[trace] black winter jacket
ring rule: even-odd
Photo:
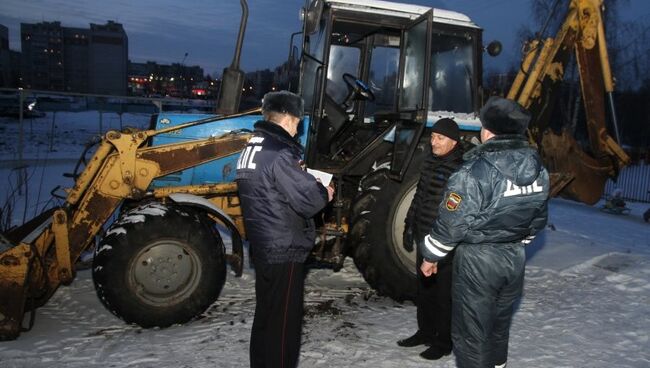
[[[547,201],[549,193],[549,176],[541,161],[538,152],[525,141],[524,137],[508,135],[495,137],[465,154],[465,162],[457,172],[450,177],[445,194],[445,199],[440,205],[438,218],[420,246],[424,258],[431,262],[443,259],[458,243],[473,244],[529,243],[536,234],[543,229],[547,221]]]
[[[438,209],[443,197],[445,186],[451,174],[459,168],[463,161],[463,157],[464,149],[460,141],[451,152],[444,156],[440,157],[431,154],[427,156],[420,170],[420,175],[415,194],[408,211],[405,221],[406,225],[413,229],[413,233],[416,238],[423,237],[428,234],[438,214]]]
[[[328,202],[327,190],[314,177],[303,170],[301,164],[303,149],[299,142],[293,138],[280,126],[266,121],[260,121],[255,124],[255,132],[238,160],[236,177],[247,236],[250,242],[252,257],[257,262],[272,264],[291,262],[304,262],[314,245],[315,235],[314,223],[312,217],[325,207]]]

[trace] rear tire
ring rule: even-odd
[[[206,217],[192,209],[152,202],[137,207],[124,213],[110,228],[97,248],[93,262],[93,278],[97,295],[107,309],[128,323],[135,323],[143,327],[164,327],[188,321],[205,310],[217,299],[225,281],[226,267],[223,242]]]
[[[369,285],[380,293],[398,301],[415,298],[417,286],[416,273],[416,250],[408,251],[403,247],[402,240],[405,218],[416,190],[421,165],[423,161],[426,144],[420,143],[417,149],[402,182],[389,178],[389,168],[385,167],[371,172],[362,178],[359,185],[359,191],[352,206],[351,215],[351,229],[348,239],[355,263]]]

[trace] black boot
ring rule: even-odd
[[[437,346],[431,346],[420,354],[421,357],[428,360],[437,360],[451,353],[451,350],[443,349]]]
[[[431,337],[424,335],[422,332],[418,331],[415,334],[407,338],[397,341],[397,344],[402,347],[412,347],[422,345],[427,345],[427,346],[431,344]]]

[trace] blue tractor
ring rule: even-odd
[[[305,117],[299,139],[306,148],[305,160],[308,167],[334,174],[337,191],[336,201],[325,212],[312,258],[322,264],[330,264],[335,270],[341,267],[345,257],[351,256],[369,284],[383,294],[398,300],[411,299],[415,294],[415,251],[403,248],[402,241],[404,218],[414,194],[420,163],[429,152],[427,131],[439,118],[450,117],[458,123],[468,139],[477,135],[481,125],[476,114],[481,104],[482,30],[467,17],[459,13],[426,7],[381,1],[315,1],[308,2],[303,10],[302,51],[299,65],[292,71],[300,75],[296,91],[305,99]],[[234,181],[237,154],[155,180],[154,186],[183,186]],[[255,114],[172,132],[154,138],[153,145],[188,141],[239,130],[250,131],[261,115]],[[156,128],[165,128],[208,117],[176,114],[160,114],[155,118]],[[241,80],[228,68],[224,73],[224,83]],[[242,87],[235,82],[232,92],[221,95],[235,96]]]

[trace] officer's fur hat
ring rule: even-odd
[[[264,95],[262,102],[262,113],[274,112],[279,113],[289,114],[301,119],[302,119],[304,111],[304,102],[301,97],[288,91],[280,91],[276,92],[269,92]]]
[[[513,134],[525,135],[531,116],[520,104],[512,100],[500,97],[494,96],[489,98],[485,105],[480,109],[480,117],[483,127],[487,129],[496,135]]]

